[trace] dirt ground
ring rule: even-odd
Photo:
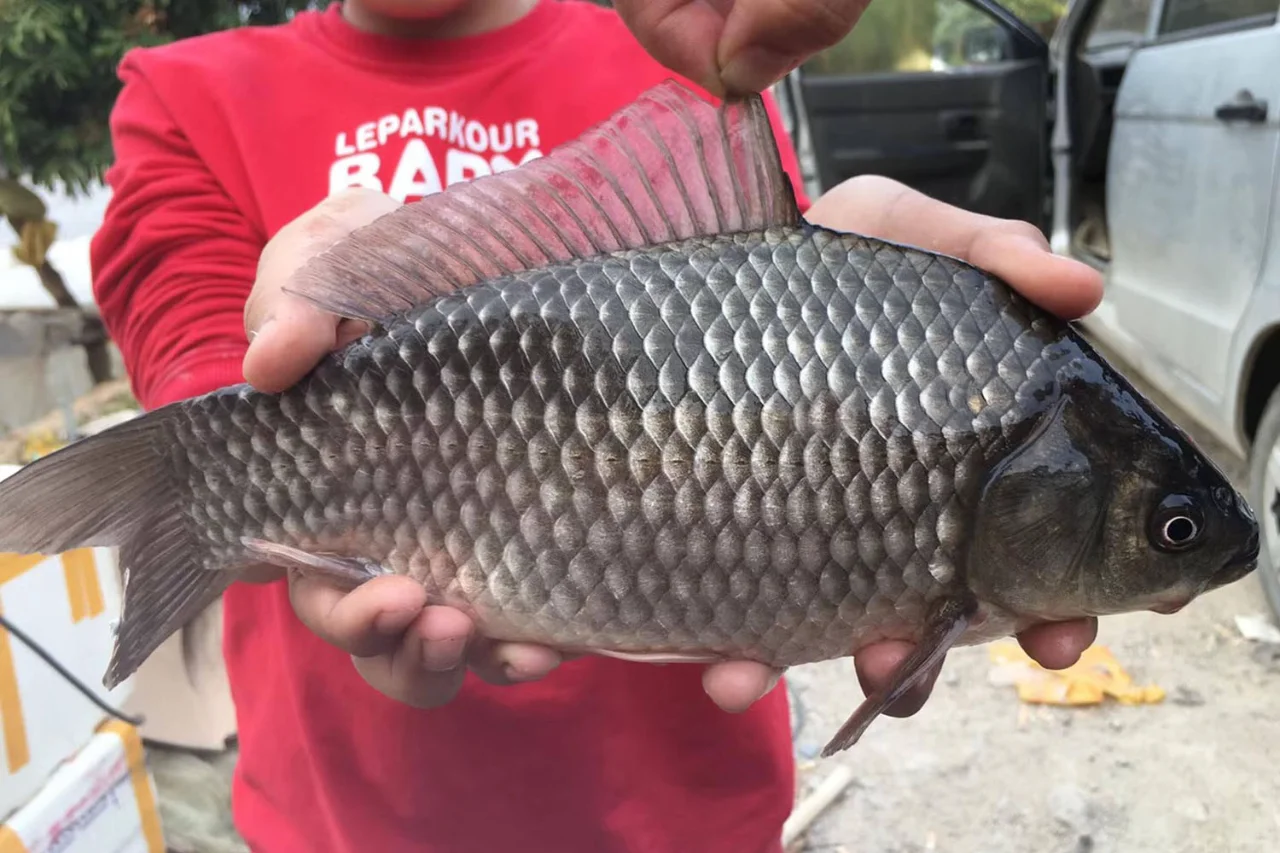
[[[822,762],[812,758],[863,697],[848,661],[798,668],[790,676],[797,712],[797,751],[804,785],[814,786],[838,763],[848,764],[856,778],[843,797],[822,814],[795,849],[816,853],[1258,853],[1280,849],[1280,648],[1243,639],[1234,617],[1266,612],[1256,578],[1207,596],[1173,617],[1145,614],[1105,619],[1098,637],[1138,684],[1155,684],[1168,694],[1161,704],[1065,708],[1023,705],[1010,685],[994,682],[988,646],[953,651],[929,705],[910,720],[881,718],[854,749]],[[209,763],[180,754],[152,753],[172,853],[238,853],[242,850],[227,819],[227,783],[234,755]],[[1243,467],[1213,442],[1196,435],[1235,477]],[[1176,418],[1178,410],[1156,395]]]
[[[996,682],[988,646],[953,651],[930,701],[918,715],[905,720],[880,718],[854,749],[808,767],[805,757],[814,755],[863,697],[849,663],[837,662],[797,669],[790,678],[800,711],[797,743],[805,780],[816,784],[837,761],[849,765],[856,777],[843,798],[815,821],[800,849],[814,853],[1218,853],[1258,853],[1280,849],[1280,648],[1243,639],[1234,617],[1267,612],[1260,585],[1253,577],[1200,599],[1176,615],[1138,614],[1102,620],[1097,643],[1108,648],[1137,684],[1156,684],[1168,694],[1161,704],[1124,706],[1111,700],[1101,706],[1073,708],[1023,705],[1012,686]],[[1194,435],[1237,480],[1244,464],[1198,430]],[[1187,420],[1167,399],[1138,383],[1183,424]]]

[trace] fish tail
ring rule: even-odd
[[[218,571],[214,559],[209,543],[189,522],[185,512],[185,463],[174,455],[171,422],[181,413],[180,404],[156,410],[78,441],[31,463],[0,482],[0,551],[52,555],[83,547],[118,547],[123,583],[122,606],[104,684],[109,690],[131,675],[168,637],[210,607],[237,577],[235,571]],[[191,665],[190,643],[184,635],[184,656]]]

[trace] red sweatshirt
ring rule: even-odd
[[[539,156],[611,114],[671,74],[646,55],[613,12],[582,2],[542,1],[527,17],[500,31],[448,43],[402,41],[360,33],[344,23],[337,5],[276,28],[235,30],[128,54],[119,70],[125,85],[111,121],[117,160],[107,178],[115,193],[92,247],[96,297],[144,407],[150,408],[242,381],[243,312],[261,249],[277,230],[331,193],[354,184],[373,187],[404,201]],[[225,596],[225,654],[239,720],[241,753],[233,790],[235,821],[255,853],[772,853],[793,800],[793,757],[785,690],[782,686],[741,716],[723,712],[703,693],[700,666],[651,666],[592,657],[567,663],[541,682],[499,689],[470,676],[457,700],[440,709],[419,711],[386,698],[363,682],[346,655],[312,635],[293,614],[283,582],[267,586],[235,585]],[[801,197],[796,159],[774,114],[784,161]]]

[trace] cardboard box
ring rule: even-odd
[[[55,556],[0,554],[0,612],[106,703],[120,708],[134,687],[129,679],[108,693],[101,683],[112,651],[112,623],[119,611],[119,589],[114,551],[109,549],[82,549]],[[106,715],[15,636],[0,628],[0,818],[27,802],[46,782],[56,767],[88,742]],[[16,466],[0,466],[0,480],[18,470]]]
[[[36,796],[0,827],[0,853],[164,853],[165,846],[154,784],[146,767],[144,750],[138,732],[127,724],[113,720],[105,724],[71,760],[61,765]]]

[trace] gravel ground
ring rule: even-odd
[[[856,777],[846,794],[817,819],[795,849],[820,853],[1210,853],[1270,851],[1280,847],[1280,704],[1280,647],[1264,647],[1240,637],[1233,617],[1266,612],[1256,578],[1207,596],[1174,616],[1141,614],[1104,620],[1098,642],[1109,648],[1138,684],[1154,683],[1168,692],[1163,704],[1064,708],[1022,705],[1011,686],[994,684],[988,646],[953,651],[929,705],[910,720],[880,718],[856,748],[823,762],[810,760],[863,697],[848,661],[797,668],[790,677],[798,711],[797,749],[806,788],[818,783],[838,762],[849,765]],[[208,762],[180,753],[151,753],[172,853],[239,853],[246,850],[229,826],[226,792],[234,754]],[[1198,431],[1194,433],[1236,478],[1243,465]],[[1178,418],[1177,408],[1155,395]]]

